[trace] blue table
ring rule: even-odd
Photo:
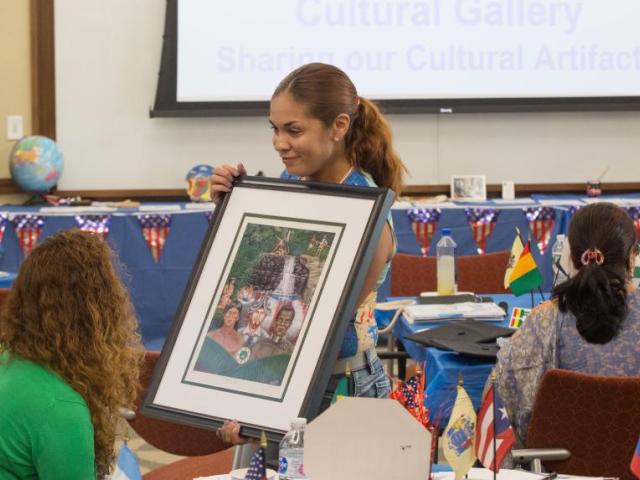
[[[419,362],[426,362],[426,392],[425,404],[430,410],[432,420],[442,427],[446,425],[454,403],[458,378],[458,374],[462,373],[464,380],[464,386],[477,410],[480,406],[482,393],[486,380],[496,362],[467,357],[454,352],[423,346],[404,338],[419,331],[443,325],[443,321],[418,324],[411,324],[402,316],[394,328],[394,336],[400,340],[411,358]],[[517,307],[531,308],[531,298],[529,294],[518,297],[511,295],[493,295],[492,297],[496,303],[507,302],[507,318],[502,322],[496,324],[503,326],[508,326],[512,308]],[[533,301],[538,303],[542,300],[540,294],[536,294]]]

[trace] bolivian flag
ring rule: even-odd
[[[509,286],[514,295],[519,296],[543,285],[543,278],[539,270],[531,253],[530,244],[529,240],[522,251],[518,260],[511,273]]]

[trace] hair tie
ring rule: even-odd
[[[586,249],[581,256],[581,264],[586,265],[594,261],[598,265],[602,265],[604,262],[604,256],[602,252],[598,249]]]

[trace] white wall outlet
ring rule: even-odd
[[[23,131],[23,117],[19,115],[11,115],[7,117],[7,123],[6,121],[7,129],[7,140],[19,140],[24,136]]]

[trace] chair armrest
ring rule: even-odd
[[[531,471],[535,473],[542,473],[541,461],[556,461],[565,460],[569,458],[571,454],[569,450],[560,448],[528,448],[523,449],[514,449],[510,451],[513,458],[514,463],[519,464],[531,464]]]

